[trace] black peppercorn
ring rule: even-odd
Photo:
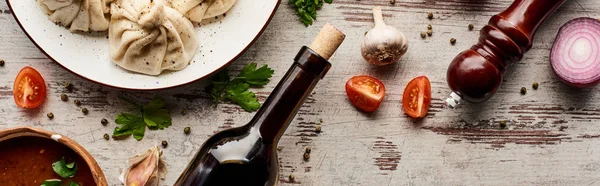
[[[453,46],[456,42],[456,39],[455,38],[452,38],[451,37],[450,42]]]
[[[54,114],[52,112],[48,112],[50,113],[47,113],[47,117],[50,119],[53,119],[54,118]]]
[[[535,90],[537,90],[539,86],[540,85],[536,82],[535,81],[532,85],[532,88]]]
[[[504,121],[500,121],[499,125],[501,129],[503,129],[507,127],[507,122],[503,120]]]
[[[306,153],[311,153],[311,148],[310,147],[306,147],[305,152]]]
[[[162,144],[163,148],[166,148],[168,146],[168,142],[165,140],[163,140],[161,144]]]
[[[468,27],[468,28],[471,32],[474,28],[473,24],[469,24]]]
[[[187,109],[183,109],[181,112],[182,115],[186,115],[188,112],[188,110]]]
[[[523,86],[520,90],[520,93],[523,95],[525,95],[527,91],[528,90],[524,87]]]
[[[66,82],[64,86],[64,88],[65,88],[70,91],[73,89],[73,85],[69,82]]]
[[[184,130],[184,134],[188,135],[189,133],[190,135],[191,129],[190,127],[189,127],[185,127]]]
[[[307,161],[310,159],[310,153],[304,153],[303,158],[306,162]]]
[[[294,182],[295,180],[295,176],[291,174],[289,176],[289,182]]]
[[[432,36],[432,32],[433,34],[432,30],[428,30],[427,33],[428,36]]]
[[[108,120],[104,118],[101,120],[101,124],[103,125],[107,125],[108,124]]]
[[[81,109],[82,113],[87,115],[89,111],[88,110],[87,108],[83,108]]]
[[[432,25],[430,23],[427,27],[428,30],[432,30]]]
[[[107,135],[106,132],[103,136],[103,137],[105,140],[109,140],[110,137],[108,133]]]
[[[394,5],[396,2],[396,0],[390,0],[390,4]]]
[[[319,125],[318,124],[315,128],[315,132],[320,133],[321,131],[321,126]]]
[[[0,67],[4,67],[5,63],[5,61],[1,59],[0,60]]]
[[[430,12],[427,14],[427,18],[431,20],[432,18],[433,20],[433,14],[434,13]]]
[[[82,103],[78,100],[74,100],[74,104],[77,106],[80,106],[81,104]]]
[[[68,96],[65,94],[61,94],[60,98],[61,98],[62,101],[67,101],[68,100]]]
[[[426,38],[426,32],[421,32],[420,35],[423,39]]]
[[[559,131],[563,131],[569,127],[567,126],[560,126],[559,129]]]

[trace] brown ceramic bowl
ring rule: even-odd
[[[65,136],[51,132],[43,130],[30,127],[15,127],[17,128],[12,128],[0,130],[0,143],[1,143],[7,140],[19,137],[39,137],[53,140],[69,148],[79,155],[87,165],[95,182],[97,186],[108,186],[105,176],[102,171],[98,164],[89,152],[87,151],[81,146],[71,139]]]

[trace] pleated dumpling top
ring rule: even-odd
[[[200,22],[204,19],[213,18],[224,14],[233,7],[237,0],[171,0],[172,7],[187,17],[192,21],[196,22]]]
[[[186,67],[189,63],[196,52],[198,47],[198,43],[195,30],[192,23],[178,11],[170,7],[170,3],[165,0],[117,0],[111,4],[111,20],[109,30],[109,49],[110,57],[113,62],[126,69],[135,72],[152,75],[159,75],[162,71],[167,70],[177,71]]]
[[[108,16],[110,4],[114,0],[37,0],[38,3],[43,12],[48,15],[49,19],[55,23],[69,28],[69,30],[73,32],[78,31],[107,31],[109,24]]]

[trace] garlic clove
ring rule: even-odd
[[[164,179],[167,171],[166,163],[161,159],[162,153],[159,147],[155,145],[155,147],[149,149],[143,154],[132,157],[128,160],[128,167],[123,174],[121,180],[126,186],[158,186],[161,179]]]
[[[395,28],[385,24],[383,20],[382,12],[380,7],[373,8],[373,12],[375,27],[372,29],[365,35],[361,44],[361,53],[364,59],[368,62],[377,65],[385,65],[397,62],[407,51],[408,47],[408,41],[404,34]]]

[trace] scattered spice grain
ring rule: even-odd
[[[68,101],[68,96],[65,94],[61,94],[60,98],[61,98],[62,101]]]

